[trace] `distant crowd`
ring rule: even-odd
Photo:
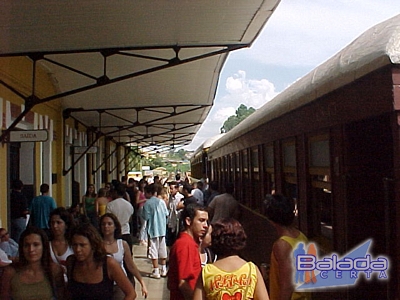
[[[150,277],[156,280],[167,276],[170,299],[264,299],[309,299],[309,294],[295,292],[292,278],[293,266],[290,259],[293,250],[298,242],[307,242],[307,238],[292,225],[294,218],[294,201],[281,195],[267,195],[265,202],[266,215],[276,229],[280,238],[274,243],[269,276],[269,294],[263,276],[256,265],[241,258],[239,253],[246,245],[247,236],[240,222],[240,206],[234,196],[234,186],[230,183],[225,185],[224,192],[220,194],[218,183],[204,178],[193,183],[177,174],[174,179],[154,177],[150,182],[144,178],[138,182],[131,178],[124,177],[106,184],[96,192],[94,184],[89,184],[79,203],[74,203],[70,208],[58,207],[49,193],[49,184],[41,184],[40,195],[28,202],[22,191],[23,183],[19,180],[13,181],[11,195],[11,234],[4,228],[0,228],[0,299],[136,299],[135,280],[140,284],[142,297],[151,297],[151,286],[147,287],[133,259],[133,243],[145,246],[152,265]]]

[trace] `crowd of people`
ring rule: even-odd
[[[11,238],[5,228],[0,228],[0,277],[0,299],[29,299],[33,294],[35,299],[136,299],[135,280],[140,284],[142,297],[147,297],[150,293],[133,258],[132,247],[134,242],[147,247],[152,266],[151,278],[167,277],[171,300],[211,299],[311,299],[309,294],[295,292],[292,278],[294,270],[290,257],[297,242],[307,242],[307,238],[293,226],[294,214],[294,201],[281,195],[267,195],[265,202],[265,214],[276,229],[279,239],[275,242],[271,256],[270,285],[267,291],[264,279],[259,269],[254,263],[246,261],[240,256],[241,249],[245,249],[247,236],[240,222],[240,207],[234,196],[234,187],[231,183],[225,184],[224,193],[219,193],[218,183],[201,180],[191,184],[178,176],[173,180],[163,180],[155,176],[152,183],[144,179],[139,182],[124,177],[107,184],[96,193],[94,185],[90,184],[79,203],[75,203],[70,208],[56,207],[54,199],[49,196],[49,185],[43,184],[40,189],[41,194],[29,204],[21,191],[21,181],[13,184],[12,197],[15,201],[11,222],[15,239]],[[24,219],[27,224],[26,230],[18,221],[18,217]],[[26,219],[28,214],[32,216],[28,223]]]

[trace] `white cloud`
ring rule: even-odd
[[[237,108],[242,104],[246,105],[248,107],[258,108],[277,95],[274,85],[266,79],[259,80],[255,79],[247,79],[245,71],[240,70],[228,77],[225,83],[225,95],[221,97],[217,97],[209,115],[192,142],[186,149],[195,150],[203,142],[207,139],[212,137],[220,133],[220,129],[228,117],[235,114]]]
[[[209,116],[212,117],[207,119],[211,121],[214,123],[222,123],[230,116],[235,114],[236,108],[232,107],[223,107],[219,109],[211,115]]]
[[[221,97],[216,99],[215,106],[223,105],[226,109],[228,104],[236,110],[240,104],[244,104],[249,107],[258,108],[277,95],[274,85],[266,79],[256,80],[258,79],[246,79],[246,71],[241,70],[227,78],[226,85],[226,90],[227,94]]]
[[[249,60],[260,63],[287,66],[316,66],[332,56],[369,28],[376,24],[400,13],[400,8],[397,0],[376,1],[356,0],[295,0],[282,0],[277,9],[271,17],[260,35],[250,49],[240,50],[232,55],[244,56]]]
[[[246,71],[239,71],[245,69],[249,72],[255,70],[272,69],[271,66],[284,67],[287,72],[297,67],[303,67],[310,70],[322,63],[339,51],[365,31],[376,24],[400,13],[400,7],[397,0],[387,0],[383,1],[369,0],[282,0],[278,7],[251,48],[236,51],[230,54],[228,59],[225,63],[229,70],[240,70],[233,74],[225,75],[226,80],[224,89],[220,87],[217,93],[215,103],[208,117],[190,145],[184,148],[194,150],[207,139],[218,134],[223,123],[242,103],[249,107],[258,108],[271,99],[276,95],[275,85],[279,86],[288,86],[293,79],[285,79],[280,76],[280,82],[273,83],[267,78],[256,78],[246,79]],[[289,73],[287,78],[292,78]]]
[[[238,90],[241,90],[243,88],[242,83],[242,81],[238,78],[229,77],[227,80],[226,84],[226,88],[228,92],[233,92],[233,93]]]

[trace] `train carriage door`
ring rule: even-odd
[[[368,239],[372,239],[372,256],[381,255],[390,255],[392,250],[387,248],[390,243],[386,234],[386,228],[391,226],[391,219],[387,218],[387,211],[392,208],[386,206],[395,204],[384,200],[389,191],[385,191],[385,178],[392,178],[394,170],[393,155],[393,135],[389,115],[385,115],[346,124],[344,128],[344,142],[345,151],[344,162],[345,170],[347,222],[347,245],[349,250]],[[382,282],[361,282],[357,289],[351,290],[351,294],[354,299],[359,298],[368,293],[370,298],[380,298],[381,295],[385,295],[386,283]]]
[[[354,246],[368,238],[374,238],[374,248],[382,253],[385,251],[385,239],[383,220],[384,222],[384,178],[392,177],[393,171],[393,142],[389,119],[388,117],[377,117],[377,118],[354,122],[345,126],[345,162],[346,170],[347,204],[349,223],[349,247]]]
[[[23,185],[22,193],[27,197],[28,201],[32,200],[35,195],[34,188],[34,151],[35,143],[31,142],[26,142],[20,143],[18,142],[8,143],[8,185],[10,188],[12,180],[19,179],[23,182],[24,186]],[[10,211],[10,189],[8,192],[8,204],[7,202],[8,211]],[[7,228],[11,228],[11,224],[9,223]],[[8,221],[10,222],[10,218]]]
[[[12,181],[20,178],[20,148],[21,144],[19,143],[10,143],[9,145],[9,149],[8,154],[9,152],[9,156],[8,163],[9,161],[8,169],[9,179],[11,183]]]

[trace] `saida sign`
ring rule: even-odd
[[[49,135],[47,130],[14,130],[9,132],[9,136],[8,141],[11,142],[44,142],[48,140]]]

